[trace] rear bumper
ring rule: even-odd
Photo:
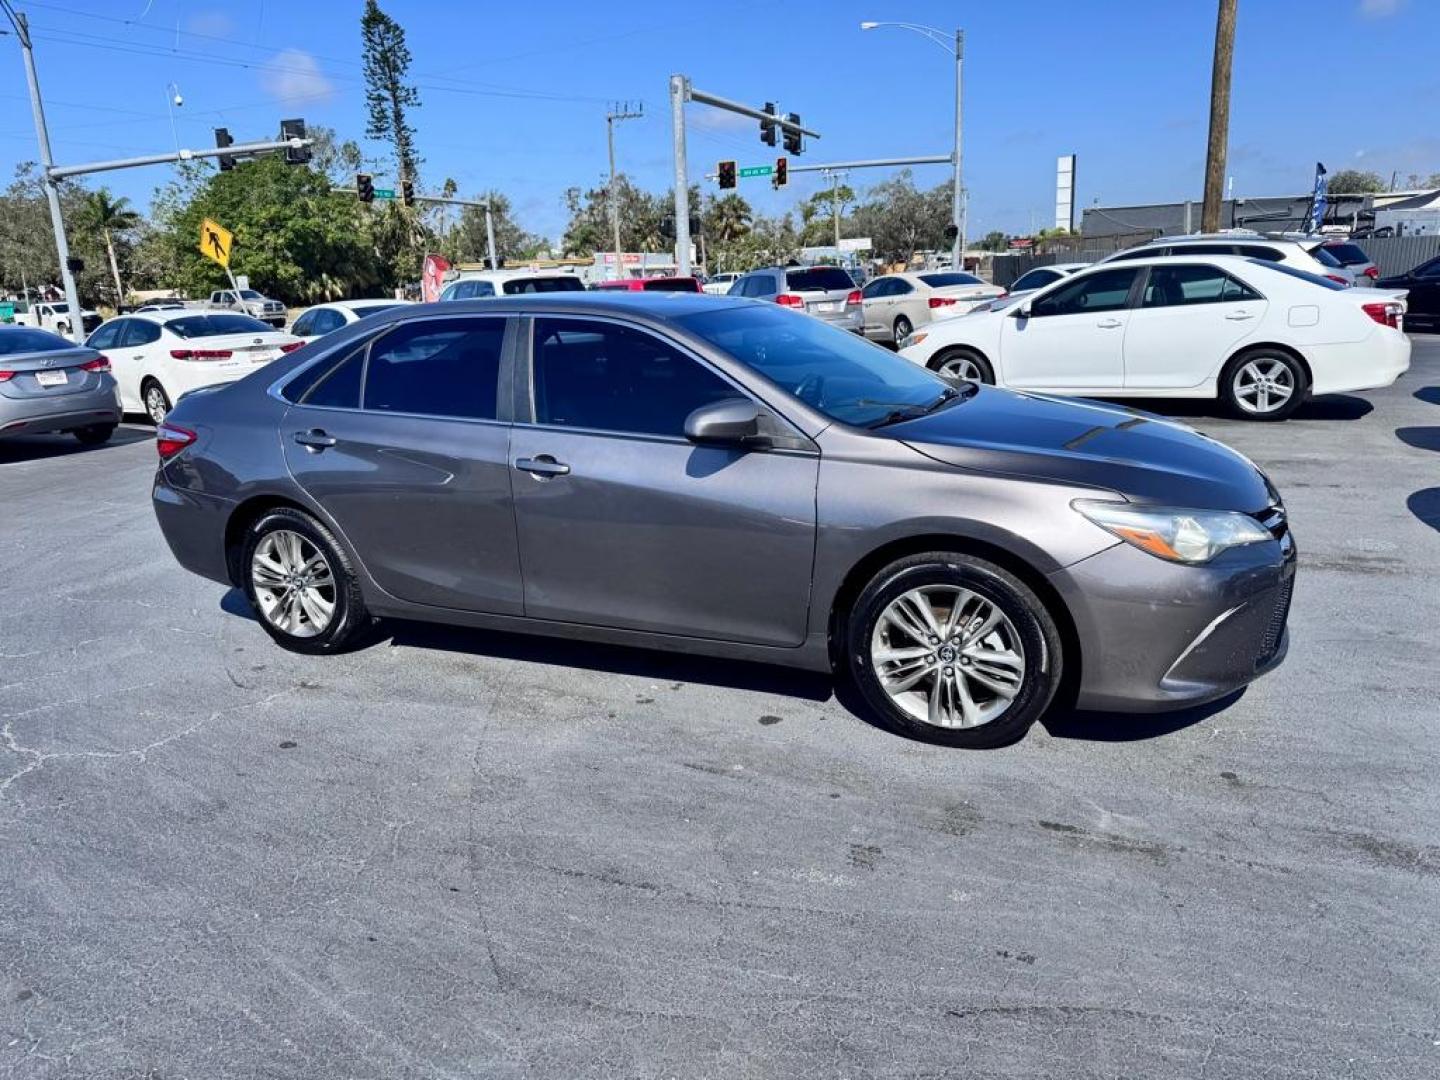
[[[1168,563],[1122,543],[1050,576],[1069,607],[1080,641],[1082,671],[1077,705],[1082,708],[1127,712],[1156,712],[1200,704],[1226,696],[1280,665],[1288,651],[1287,623],[1296,567],[1295,545],[1288,534],[1282,540],[1231,550],[1204,567]]]
[[[164,466],[157,471],[152,491],[152,502],[160,529],[173,554],[182,567],[198,575],[222,584],[231,585],[225,542],[226,527],[235,505],[229,500],[198,492],[177,489],[166,482]]]
[[[1379,389],[1390,385],[1410,368],[1411,342],[1403,332],[1377,325],[1375,331],[1363,342],[1356,344],[1317,346],[1307,350],[1306,357],[1311,370],[1313,395]]]
[[[43,398],[0,398],[0,437],[63,431],[95,425],[118,424],[122,417],[118,393],[111,381],[109,386],[101,390]]]

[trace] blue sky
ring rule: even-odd
[[[842,0],[755,3],[739,0],[498,3],[389,0],[381,5],[406,27],[422,104],[415,114],[426,189],[453,175],[464,193],[495,186],[509,193],[526,228],[557,237],[567,220],[561,197],[567,185],[596,185],[607,169],[604,115],[609,100],[643,100],[646,117],[619,125],[620,167],[652,190],[669,186],[668,75],[684,71],[700,88],[753,103],[774,99],[823,135],[806,150],[805,162],[949,152],[952,142],[953,62],[919,35],[893,29],[860,32],[862,19],[907,21],[966,30],[966,167],[972,235],[1049,224],[1057,154],[1078,153],[1078,203],[1112,205],[1200,196],[1215,0],[1027,0],[1023,3]],[[172,149],[169,85],[177,85],[185,101],[172,115],[181,145],[211,146],[211,127],[226,124],[239,141],[272,136],[282,116],[299,115],[358,139],[364,128],[357,0],[15,0],[30,16],[57,159],[65,163]],[[1440,171],[1440,75],[1414,48],[1440,39],[1440,0],[1240,0],[1228,169],[1238,196],[1308,191],[1314,162],[1400,173]],[[772,156],[750,120],[690,105],[690,176],[696,181],[722,157],[760,164]],[[18,46],[0,37],[0,170],[37,156]],[[143,206],[166,175],[164,166],[111,174],[103,181]],[[811,192],[821,181],[798,176],[783,196],[761,181],[742,183],[742,195],[769,212]],[[918,168],[923,185],[947,180],[948,165]],[[863,187],[884,177],[870,169],[850,178]]]

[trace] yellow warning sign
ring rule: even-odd
[[[211,219],[207,218],[202,221],[200,230],[199,249],[202,254],[228,269],[233,241],[232,233]]]

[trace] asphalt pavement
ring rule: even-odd
[[[1287,663],[1235,701],[1163,718],[1061,715],[1006,750],[970,753],[917,744],[872,727],[836,700],[827,679],[766,668],[405,623],[353,655],[307,659],[273,647],[237,594],[184,573],[172,562],[148,506],[154,451],[148,429],[128,426],[100,450],[45,436],[0,444],[0,1078],[825,1077],[1433,1077],[1440,1074],[1440,811],[1435,648],[1440,615],[1440,339],[1418,338],[1412,373],[1384,392],[1319,399],[1285,425],[1249,425],[1215,417],[1210,406],[1155,405],[1246,452],[1272,475],[1287,501],[1302,554]]]

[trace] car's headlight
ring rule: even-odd
[[[1204,564],[1227,549],[1273,539],[1271,533],[1253,517],[1237,512],[1138,507],[1132,504],[1076,499],[1071,506],[1089,520],[1133,546],[1162,559],[1189,564]]]
[[[914,332],[902,338],[898,344],[897,348],[902,349],[922,343],[929,335],[925,332]]]

